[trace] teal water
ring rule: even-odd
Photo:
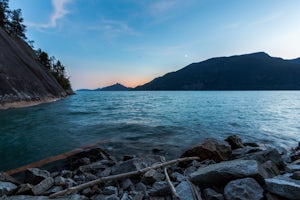
[[[102,145],[114,153],[127,154],[141,154],[150,153],[153,148],[162,149],[164,154],[171,157],[180,155],[182,151],[191,145],[199,143],[203,138],[212,137],[222,139],[231,134],[241,134],[243,141],[253,141],[287,149],[295,146],[300,139],[300,91],[206,91],[197,92],[80,92],[66,99],[33,107],[0,111],[0,171],[18,167],[44,158],[71,150],[75,148],[100,141],[106,142]]]

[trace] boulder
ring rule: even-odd
[[[290,177],[291,178],[296,180],[300,180],[300,171],[297,171],[293,173]]]
[[[262,164],[262,166],[265,170],[267,173],[269,178],[271,178],[280,174],[280,170],[278,169],[277,165],[274,164],[273,161],[270,160]]]
[[[224,200],[224,198],[223,194],[219,193],[214,190],[210,188],[207,188],[203,190],[203,193],[206,200]]]
[[[50,177],[50,173],[48,171],[39,169],[37,168],[30,168],[25,171],[25,182],[27,183],[31,183],[29,184],[35,185],[39,183],[49,177]]]
[[[20,182],[16,180],[16,179],[12,177],[8,174],[4,172],[0,172],[0,181],[5,182],[10,182],[16,185],[20,185]]]
[[[230,145],[232,150],[244,147],[244,146],[240,137],[241,136],[235,135],[230,135],[232,136],[228,136],[225,140]]]
[[[231,147],[227,142],[215,139],[209,138],[204,140],[201,144],[197,146],[187,150],[183,153],[181,157],[191,157],[195,156],[200,157],[200,160],[204,160],[208,159],[213,160],[217,162],[228,160],[231,154]]]
[[[32,191],[33,185],[26,183],[28,184],[23,184],[19,186],[18,191],[15,193],[18,195],[33,195]]]
[[[265,163],[265,162],[270,160],[281,170],[283,170],[285,165],[284,164],[282,157],[278,151],[276,149],[272,148],[268,148],[268,149],[245,155],[240,159],[249,160],[256,160],[260,162],[261,163]]]
[[[165,177],[164,174],[160,173],[153,169],[152,169],[148,171],[143,175],[142,180],[142,182],[148,185],[152,185],[154,182],[159,181],[160,181]]]
[[[277,176],[273,178],[265,179],[265,184],[266,188],[269,192],[288,199],[292,199],[294,200],[299,199],[300,195],[300,180],[295,180],[290,178],[286,175],[280,175],[282,176]]]
[[[263,151],[262,150],[260,147],[256,147],[244,146],[246,147],[236,149],[232,151],[232,153],[230,157],[231,160],[241,158],[248,154],[255,153],[259,151]]]
[[[17,188],[18,187],[14,184],[9,182],[4,182],[0,181],[0,197],[4,195],[9,195],[13,193]]]
[[[268,177],[266,172],[261,165],[255,160],[235,160],[231,161],[228,161],[207,166],[208,167],[200,168],[195,172],[190,175],[190,180],[194,183],[198,185],[218,185],[225,184],[230,181],[236,179],[250,177],[254,178],[258,181],[262,183],[264,182],[264,178]]]
[[[264,190],[262,188],[253,178],[243,178],[245,179],[240,179],[234,180],[230,182],[225,186],[224,191],[225,198],[229,200],[233,199],[246,200],[250,200],[248,199],[255,200],[259,200],[263,199],[264,196],[263,195]]]
[[[298,171],[300,171],[300,165],[294,164],[290,164],[286,166],[285,169],[286,172],[291,173]]]
[[[180,183],[175,189],[177,193],[180,198],[180,200],[192,200],[194,199],[193,195],[192,190],[189,183],[186,181],[184,181]]]
[[[42,181],[38,184],[34,186],[33,186],[32,190],[33,194],[37,196],[42,194],[52,187],[54,184],[54,179],[51,177],[50,177],[46,178],[46,179]]]

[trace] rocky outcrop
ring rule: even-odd
[[[48,199],[58,192],[66,191],[63,196],[59,195],[60,199],[108,199],[119,200],[146,199],[156,200],[160,199],[164,200],[175,199],[177,195],[180,199],[193,200],[199,199],[208,200],[252,199],[256,200],[265,199],[269,200],[286,199],[299,199],[300,193],[300,170],[296,171],[300,165],[300,159],[292,162],[291,155],[300,154],[299,149],[291,153],[280,154],[275,148],[258,148],[257,146],[249,148],[239,140],[239,145],[234,151],[244,152],[235,157],[226,152],[226,160],[216,162],[216,153],[208,153],[205,160],[201,157],[192,157],[193,161],[179,166],[179,160],[186,162],[185,158],[176,159],[172,164],[167,165],[164,157],[156,155],[146,155],[141,158],[133,156],[127,156],[119,161],[102,149],[98,148],[76,154],[69,158],[60,171],[48,171],[32,168],[27,170],[24,181],[18,181],[6,174],[0,172],[0,199]],[[213,144],[212,150],[219,151],[219,145],[227,152],[231,152],[230,145],[225,142],[220,142],[213,139],[209,139],[200,144]],[[288,158],[285,162],[281,157]]]
[[[39,64],[38,60],[33,50],[23,41],[19,39],[13,39],[4,31],[0,27],[0,108],[15,106],[24,104],[25,105],[34,102],[39,102],[48,101],[67,96],[67,94],[58,83],[46,68]]]

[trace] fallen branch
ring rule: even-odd
[[[198,160],[201,158],[197,157],[187,157],[185,158],[181,158],[165,162],[149,167],[144,168],[140,170],[129,172],[121,174],[104,177],[76,186],[66,189],[50,195],[50,198],[72,194],[76,192],[92,186],[94,185],[98,185],[98,184],[110,181],[123,179],[132,177],[134,176],[143,174],[152,169],[156,169],[164,167],[170,165],[175,164],[179,162],[182,162],[194,160]]]
[[[166,168],[164,168],[164,173],[166,177],[166,180],[170,188],[172,193],[175,198],[175,199],[180,200],[180,198],[176,191],[176,190],[173,185],[170,179]]]

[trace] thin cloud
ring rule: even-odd
[[[101,31],[102,33],[108,37],[113,38],[119,37],[125,35],[139,35],[138,32],[134,31],[127,23],[123,21],[102,19],[98,25],[90,27],[89,30]]]
[[[61,19],[70,12],[66,9],[66,5],[72,1],[73,0],[52,0],[52,3],[54,10],[49,19],[48,23],[41,24],[37,23],[28,23],[27,26],[29,26],[37,28],[54,28],[57,26],[57,22]]]

